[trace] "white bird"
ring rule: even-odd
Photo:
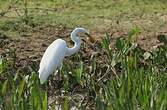
[[[46,50],[42,58],[40,63],[40,67],[38,72],[39,74],[39,78],[42,85],[45,81],[46,81],[50,74],[54,73],[57,70],[61,67],[62,63],[63,60],[65,56],[69,56],[75,53],[79,50],[81,43],[81,41],[77,35],[78,33],[82,33],[88,36],[89,37],[90,37],[88,31],[86,29],[82,28],[77,28],[73,30],[71,34],[71,40],[75,43],[74,46],[75,47],[69,48],[67,46],[66,41],[62,40],[63,39],[58,39],[56,40],[50,45],[49,46]]]

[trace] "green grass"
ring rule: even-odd
[[[131,29],[134,25],[138,25],[141,29],[147,32],[148,31],[159,31],[164,28],[165,28],[165,22],[163,18],[167,13],[167,7],[166,9],[167,2],[162,0],[144,0],[140,1],[136,0],[119,0],[115,1],[107,0],[80,0],[76,1],[70,0],[63,0],[59,1],[49,0],[45,1],[39,0],[40,1],[35,1],[27,2],[27,5],[24,5],[24,2],[20,1],[16,2],[14,6],[18,9],[19,9],[20,16],[17,15],[16,12],[11,12],[6,15],[6,16],[11,17],[17,17],[11,19],[7,18],[3,18],[0,23],[1,23],[7,20],[19,20],[18,18],[24,16],[25,8],[26,6],[28,11],[27,14],[28,16],[33,18],[34,22],[43,23],[54,24],[56,25],[61,24],[64,26],[71,28],[78,26],[80,26],[88,28],[93,30],[102,31],[102,30],[106,31],[110,29],[123,30],[127,30]],[[9,4],[13,3],[14,5],[14,0],[13,2],[5,1],[1,1],[3,5],[1,8],[2,12],[3,11],[9,7]],[[47,11],[50,10],[52,11]]]
[[[97,61],[98,57],[95,56],[87,66],[86,62],[82,58],[81,52],[73,57],[71,57],[73,64],[64,64],[60,72],[62,77],[63,82],[61,87],[57,91],[61,92],[64,96],[53,94],[61,99],[60,103],[63,109],[68,109],[74,106],[80,109],[92,108],[96,109],[105,110],[119,110],[126,109],[132,110],[136,109],[155,110],[167,110],[167,69],[166,71],[167,63],[167,55],[166,57],[167,47],[164,45],[160,46],[153,51],[146,51],[135,45],[135,38],[138,34],[138,29],[134,27],[129,33],[127,37],[117,39],[114,46],[117,50],[113,50],[109,48],[109,39],[108,35],[105,36],[101,45],[101,49],[103,49],[106,55],[106,65],[102,64]],[[48,104],[48,99],[49,97],[48,92],[53,90],[49,89],[49,84],[40,85],[37,73],[34,72],[30,73],[25,73],[15,66],[15,53],[9,51],[7,57],[1,57],[0,62],[0,91],[0,108],[5,109],[11,109],[9,108],[18,109],[38,109],[55,108],[56,103]],[[83,92],[75,93],[71,92],[77,84]],[[92,68],[92,71],[88,71],[89,64]],[[84,97],[88,102],[83,101],[82,96]],[[82,100],[76,100],[80,97]],[[70,70],[72,74],[68,74]],[[55,78],[51,78],[52,81]]]

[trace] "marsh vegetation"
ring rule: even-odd
[[[34,1],[22,0],[1,0],[0,3],[0,109],[5,110],[11,109],[28,110],[63,109],[61,110],[76,109],[123,110],[134,110],[138,109],[151,110],[167,110],[167,47],[166,43],[167,25],[167,2],[164,0],[115,0],[75,0],[77,1],[69,0],[40,0]],[[90,32],[98,41],[93,44],[83,41],[80,51],[73,56],[66,58],[61,69],[57,75],[50,76],[48,82],[42,85],[40,84],[38,76],[39,62],[45,50],[49,44],[58,38],[64,39],[68,42],[69,46],[73,45],[69,36],[72,29],[79,26],[85,27],[90,30]],[[161,39],[160,39],[156,37],[161,35]]]

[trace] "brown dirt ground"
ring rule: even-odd
[[[0,49],[0,54],[2,55],[8,50],[5,50],[10,48],[14,49],[16,51],[18,66],[25,66],[29,64],[29,62],[35,62],[38,64],[44,52],[48,45],[58,38],[62,38],[62,39],[66,40],[69,46],[72,46],[73,44],[69,36],[72,29],[69,29],[62,26],[58,26],[46,25],[44,26],[39,26],[34,28],[31,32],[27,33],[21,34],[19,39],[5,38],[7,39],[3,38],[0,37],[0,44],[1,42]],[[157,39],[157,35],[160,34],[165,34],[167,33],[167,29],[166,32],[160,33],[151,33],[139,35],[137,42],[139,45],[140,46],[145,49],[149,49],[154,46],[159,45],[160,45],[160,43]],[[116,37],[124,36],[128,33],[122,32],[108,32],[111,38],[112,41],[113,39],[112,45],[114,42]],[[101,38],[106,34],[101,32],[99,33],[95,31],[90,31],[91,35],[97,39],[99,43],[100,41],[101,43]],[[95,52],[94,49],[94,48],[98,48],[97,47],[97,45],[89,44],[91,43],[86,41],[88,45],[87,44],[86,50],[87,48],[86,53],[87,51],[90,56],[89,52]],[[91,48],[92,46],[96,46],[96,47]],[[95,50],[100,51],[100,49],[96,50],[98,49]]]

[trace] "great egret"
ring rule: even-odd
[[[39,78],[42,85],[45,81],[46,81],[50,74],[54,73],[54,72],[60,68],[63,60],[65,56],[69,56],[75,53],[79,50],[81,43],[81,41],[77,35],[78,33],[82,33],[86,35],[91,38],[89,35],[88,31],[86,29],[82,28],[77,28],[73,30],[71,34],[71,40],[75,43],[74,46],[75,47],[69,48],[67,46],[66,41],[62,40],[63,39],[58,39],[56,40],[50,45],[49,46],[46,50],[42,58],[40,63],[40,67],[38,72],[39,74]]]

